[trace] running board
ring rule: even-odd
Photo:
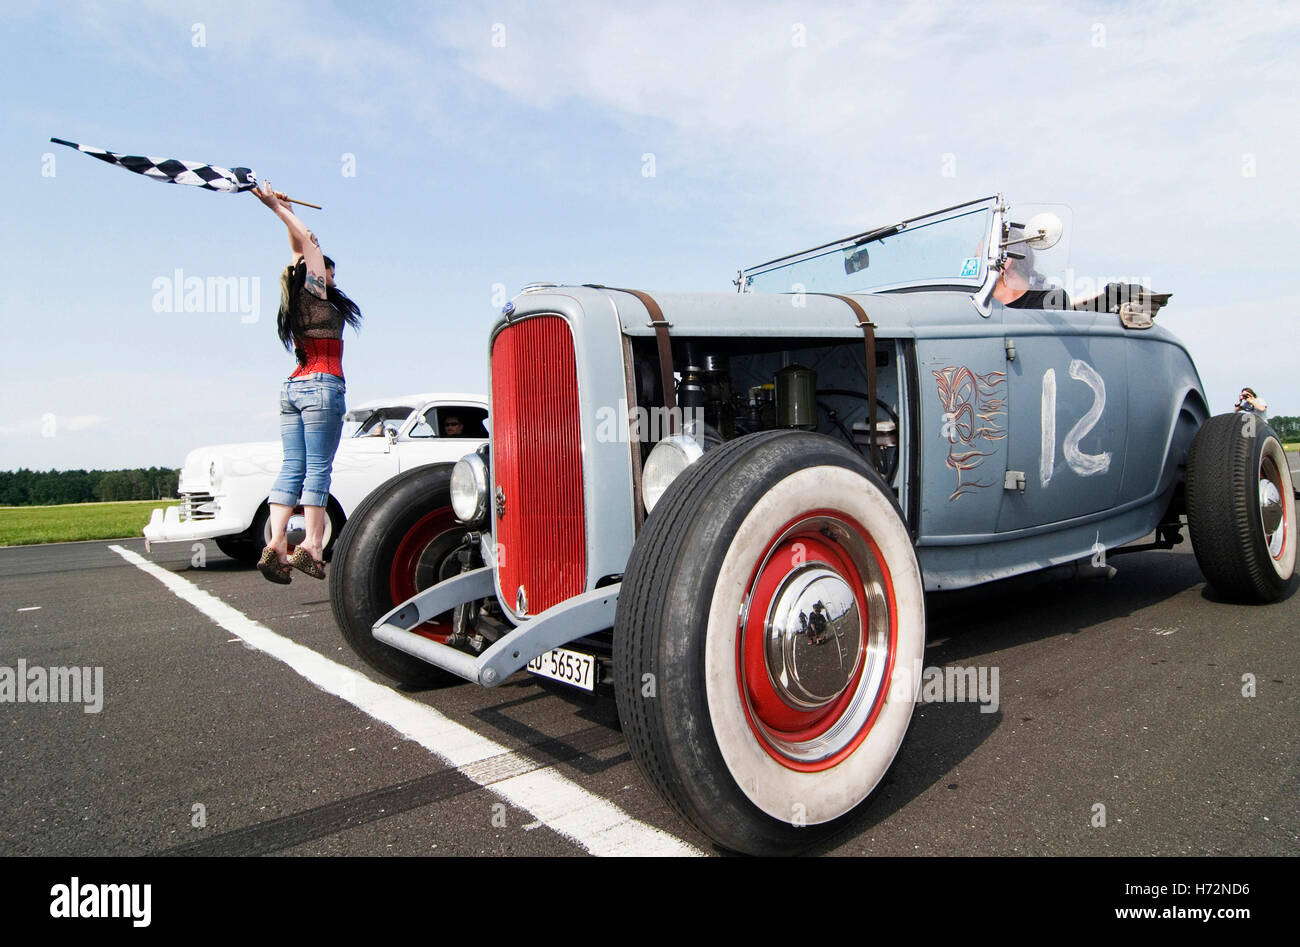
[[[539,655],[583,637],[613,627],[620,584],[606,586],[574,597],[524,621],[477,656],[430,639],[409,630],[461,603],[494,595],[492,567],[488,566],[453,577],[419,593],[380,619],[371,629],[375,639],[462,678],[486,687],[495,687]]]

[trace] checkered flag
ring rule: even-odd
[[[235,193],[252,189],[258,186],[256,176],[251,169],[239,167],[228,169],[197,162],[117,154],[97,148],[51,137],[52,142],[70,147],[104,161],[161,182],[196,186],[211,190]]]

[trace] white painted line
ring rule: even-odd
[[[702,854],[699,850],[669,834],[630,817],[618,807],[593,794],[553,770],[539,767],[519,756],[519,768],[528,770],[511,776],[511,767],[502,765],[502,757],[517,756],[503,746],[451,720],[427,706],[410,699],[271,630],[183,578],[116,544],[108,548],[155,578],[175,594],[244,642],[288,665],[315,686],[346,701],[429,750],[469,778],[596,855],[664,856]]]
[[[28,607],[21,607],[16,610],[19,612],[23,612],[39,610],[43,607],[40,606],[32,606]]]

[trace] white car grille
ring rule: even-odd
[[[179,516],[181,522],[211,520],[216,517],[218,510],[218,505],[211,494],[186,493],[182,495]]]

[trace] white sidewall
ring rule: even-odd
[[[322,546],[328,547],[333,537],[333,517],[327,508]],[[268,546],[270,542],[271,526],[269,518],[263,523],[263,544]],[[305,527],[304,514],[291,514],[289,531],[293,531],[293,524],[295,520],[302,520]]]
[[[820,824],[847,813],[869,795],[888,769],[901,744],[911,718],[918,689],[925,639],[922,579],[908,532],[888,499],[864,476],[835,465],[803,469],[777,482],[756,504],[745,518],[723,560],[708,618],[705,649],[706,694],[715,738],[735,783],[760,810],[781,821]],[[813,509],[836,510],[858,521],[868,531],[889,568],[897,610],[897,647],[892,681],[882,682],[887,695],[869,734],[853,754],[829,770],[813,773],[797,772],[780,764],[760,745],[746,717],[736,676],[738,617],[748,583],[767,544],[775,538],[773,531]]]
[[[1281,579],[1288,581],[1294,572],[1296,557],[1296,534],[1297,522],[1296,499],[1284,450],[1276,438],[1270,436],[1266,441],[1262,452],[1263,456],[1272,458],[1278,469],[1282,479],[1281,490],[1285,511],[1284,517],[1285,545],[1281,559],[1274,559],[1265,546],[1263,553]]]

